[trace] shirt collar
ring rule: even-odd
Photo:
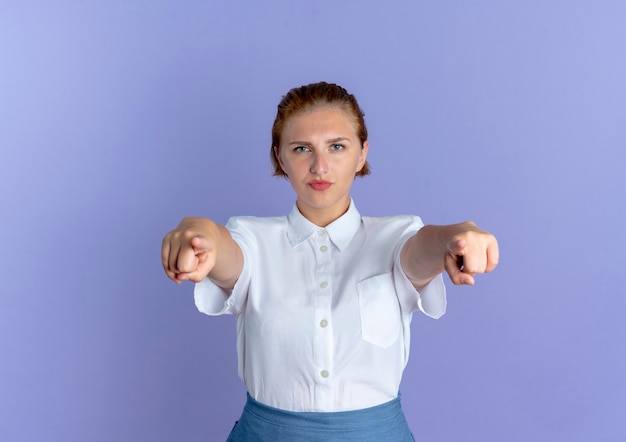
[[[309,238],[317,232],[327,232],[332,242],[341,250],[347,246],[357,231],[361,223],[361,216],[356,207],[353,200],[350,198],[350,205],[347,212],[330,224],[324,228],[317,226],[305,218],[300,212],[295,203],[291,212],[288,216],[287,237],[292,247],[296,247]]]

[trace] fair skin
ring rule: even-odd
[[[287,175],[297,197],[296,204],[302,215],[318,226],[327,226],[346,212],[350,203],[350,189],[355,176],[365,163],[368,151],[368,143],[361,144],[358,138],[354,120],[341,108],[334,106],[323,106],[305,110],[297,113],[288,119],[282,133],[280,146],[274,146],[280,166]],[[402,267],[414,286],[419,289],[429,283],[435,276],[446,271],[454,284],[474,285],[476,274],[489,272],[496,267],[498,260],[498,246],[495,237],[470,222],[444,226],[425,226],[406,242],[401,252]],[[185,218],[176,229],[166,235],[163,241],[162,252],[163,267],[168,277],[178,283],[188,280],[198,282],[208,276],[222,288],[229,289],[234,286],[243,268],[243,254],[225,227],[203,218]]]
[[[281,146],[274,147],[280,166],[287,176],[297,196],[296,204],[299,210],[305,217],[318,226],[325,227],[346,212],[350,203],[350,189],[355,176],[364,166],[368,151],[368,142],[361,146],[351,118],[346,112],[337,107],[320,107],[298,113],[287,120],[281,138]]]

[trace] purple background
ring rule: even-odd
[[[339,82],[359,97],[370,129],[370,160],[375,174],[355,183],[353,195],[363,215],[414,213],[431,223],[449,223],[469,219],[494,232],[501,242],[501,264],[495,273],[480,278],[475,288],[449,286],[449,313],[438,321],[415,315],[411,358],[402,387],[404,407],[418,441],[626,441],[626,339],[624,286],[626,125],[626,3],[622,1],[473,1],[431,2],[147,1],[0,2],[0,270],[0,441],[223,441],[241,411],[245,389],[237,377],[233,317],[210,318],[195,311],[191,285],[176,286],[166,279],[160,265],[160,240],[184,215],[202,215],[224,223],[230,215],[279,215],[288,213],[295,199],[287,182],[270,176],[269,153],[270,128],[278,100],[290,87],[321,80]]]

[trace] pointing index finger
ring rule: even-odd
[[[467,241],[464,239],[453,239],[448,243],[447,247],[450,253],[452,253],[456,255],[462,255],[466,246],[467,246]]]
[[[209,240],[203,236],[197,235],[191,239],[190,243],[194,251],[205,251],[211,248]]]

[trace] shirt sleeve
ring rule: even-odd
[[[225,227],[229,230],[233,239],[240,247],[243,255],[244,260],[242,272],[232,290],[224,290],[208,278],[206,278],[194,286],[194,296],[195,304],[199,311],[211,316],[217,316],[225,314],[239,314],[245,304],[250,284],[251,274],[249,243],[249,234],[238,218],[230,218]]]
[[[447,301],[445,287],[442,274],[437,275],[432,281],[420,290],[416,290],[404,272],[401,262],[401,251],[407,240],[411,237],[424,225],[419,217],[413,217],[413,222],[405,229],[397,248],[395,252],[393,272],[396,289],[403,307],[413,311],[418,310],[430,317],[436,319],[440,318],[445,313]]]

